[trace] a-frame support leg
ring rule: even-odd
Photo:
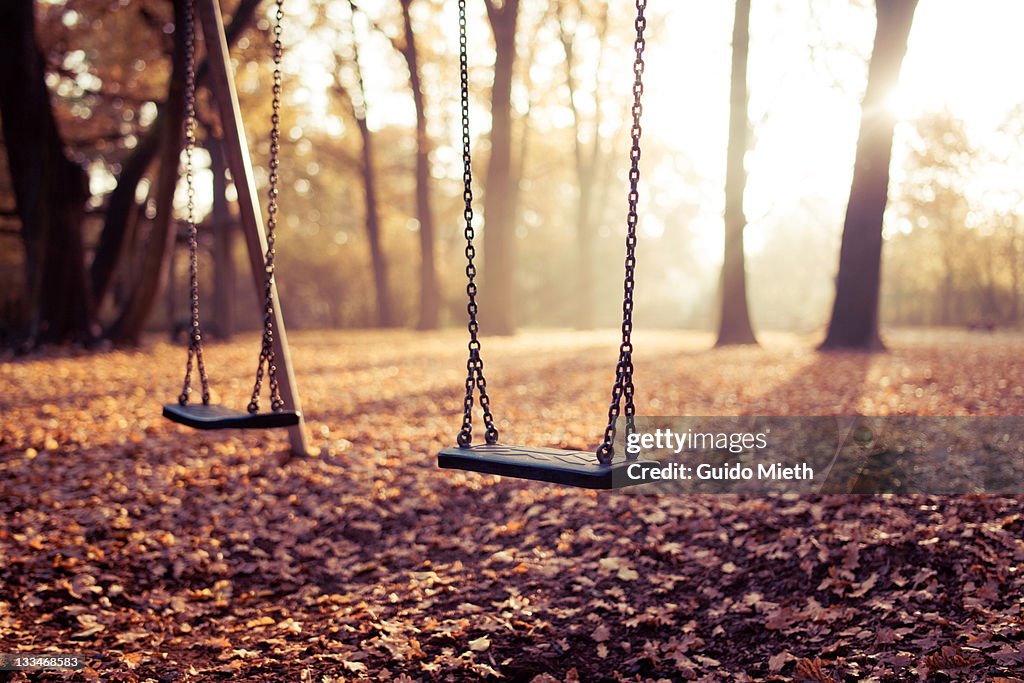
[[[261,307],[263,302],[265,281],[265,258],[267,240],[240,111],[221,11],[217,0],[196,0],[196,6],[201,21],[203,38],[208,57],[210,90],[213,94],[224,131],[224,142],[227,164],[237,191],[241,226],[244,234],[257,294]],[[301,413],[301,405],[291,361],[282,311],[275,282],[272,288],[274,315],[274,349],[276,357],[277,374],[281,395],[287,407]],[[304,417],[300,417],[299,424],[288,429],[292,452],[298,455],[311,454]]]

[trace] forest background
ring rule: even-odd
[[[885,221],[881,325],[1015,325],[1021,317],[1024,264],[1024,84],[1004,76],[1024,50],[1010,28],[1024,20],[1024,8],[1013,2],[929,3],[888,2],[874,3],[827,1],[652,6],[649,10],[640,219],[638,325],[711,330],[733,303],[720,296],[725,234],[739,235],[747,284],[741,290],[753,330],[822,331],[828,321],[862,115],[871,115],[865,94],[876,28],[913,21],[899,83],[874,96],[895,127]],[[173,27],[185,4],[152,0],[49,0],[6,9],[4,125],[4,154],[57,172],[24,181],[46,210],[26,221],[17,199],[8,158],[0,162],[0,331],[7,342],[105,338],[134,344],[145,330],[179,328],[187,316],[187,226],[183,223],[184,183],[179,177],[182,71]],[[289,0],[287,6],[278,280],[287,320],[293,328],[435,327],[461,324],[465,308],[456,3],[435,0],[364,3]],[[522,326],[601,327],[618,321],[627,181],[634,7],[628,2],[469,3],[471,114],[483,263],[484,333],[509,333]],[[219,134],[200,65],[198,184],[206,330],[224,338],[259,325]],[[239,90],[261,197],[266,193],[271,70],[268,5],[244,0],[226,5]],[[741,20],[747,31],[741,98],[737,103],[737,35]],[[19,135],[14,113],[46,129],[41,144]],[[729,156],[737,144],[743,179],[724,192]],[[729,231],[726,194],[741,198]],[[882,10],[903,5],[904,19]]]

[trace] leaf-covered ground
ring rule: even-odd
[[[73,680],[465,680],[497,675],[509,680],[696,680],[927,681],[1024,679],[1024,505],[1021,498],[830,495],[814,497],[646,496],[589,492],[435,469],[435,452],[453,442],[461,399],[464,338],[456,333],[298,333],[291,335],[302,394],[318,458],[287,458],[284,434],[196,433],[160,419],[160,404],[178,395],[184,350],[157,342],[145,351],[91,355],[59,350],[28,359],[6,359],[0,369],[0,652],[78,652],[91,664]],[[888,355],[816,354],[810,340],[767,336],[765,348],[707,351],[709,337],[653,332],[639,337],[637,378],[641,412],[649,414],[1021,414],[1024,402],[1020,336],[955,333],[894,335]],[[484,343],[489,383],[503,441],[591,449],[600,435],[616,348],[612,334],[532,333]],[[207,350],[215,387],[223,402],[243,406],[254,365],[255,337]]]

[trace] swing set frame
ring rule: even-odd
[[[253,167],[245,134],[230,58],[224,23],[218,0],[194,0],[209,67],[208,87],[221,120],[226,162],[237,191],[240,223],[251,268],[256,295],[262,303],[267,285],[265,258],[268,246],[267,235],[253,173]],[[287,427],[290,447],[293,454],[303,456],[312,454],[291,359],[284,320],[276,284],[272,278],[269,286],[272,303],[273,343],[281,399],[298,415],[298,422]]]

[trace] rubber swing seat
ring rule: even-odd
[[[628,466],[639,461],[627,459],[624,455],[616,455],[610,464],[601,464],[593,452],[497,444],[478,444],[467,448],[451,447],[441,450],[438,455],[438,466],[447,469],[456,469],[591,489],[617,489],[644,483],[630,478],[627,473]]]
[[[295,411],[265,412],[252,414],[213,404],[192,404],[182,405],[174,403],[163,405],[163,416],[173,422],[201,430],[240,429],[265,429],[287,427],[299,424],[301,414]]]

